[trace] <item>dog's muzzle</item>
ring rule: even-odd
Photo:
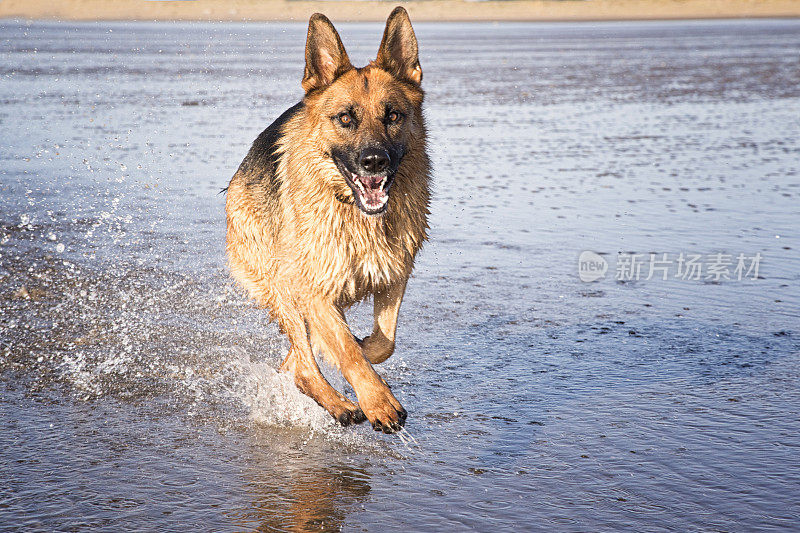
[[[390,154],[382,148],[368,147],[360,152],[356,165],[358,172],[352,171],[346,163],[340,157],[333,157],[339,171],[344,177],[354,196],[356,206],[368,215],[376,215],[382,213],[387,207],[389,196],[389,190],[394,178]]]

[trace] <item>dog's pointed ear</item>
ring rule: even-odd
[[[397,6],[388,17],[382,41],[378,53],[376,62],[379,67],[402,79],[409,81],[417,85],[422,82],[422,72],[418,56],[418,44],[408,14],[404,8]]]
[[[306,62],[304,75],[301,85],[307,93],[315,89],[323,88],[331,83],[343,73],[353,68],[338,33],[328,18],[322,14],[316,13],[309,20],[305,57]]]

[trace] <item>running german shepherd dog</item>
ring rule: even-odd
[[[390,433],[401,429],[408,415],[372,365],[383,362],[393,353],[398,312],[416,255],[426,238],[430,173],[422,108],[423,96],[417,41],[406,10],[398,6],[389,16],[376,59],[363,68],[353,68],[336,29],[323,14],[310,17],[305,54],[305,70],[301,85],[306,95],[258,136],[230,183],[227,193],[227,252],[232,276],[267,310],[292,343],[281,370],[293,374],[298,389],[315,400],[343,425],[369,420],[375,429]],[[362,342],[351,333],[343,310],[370,296],[374,296],[374,329]],[[358,399],[358,405],[334,389],[322,375],[315,360],[314,351],[321,351],[352,385]]]

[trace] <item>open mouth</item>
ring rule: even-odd
[[[357,207],[367,214],[372,215],[378,214],[385,211],[389,197],[389,189],[393,180],[393,176],[388,174],[384,175],[370,176],[364,176],[356,174],[347,169],[344,164],[336,161],[337,166],[340,172],[345,178],[353,193]]]

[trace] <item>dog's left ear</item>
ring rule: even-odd
[[[402,79],[409,81],[417,85],[421,85],[422,77],[422,72],[418,56],[418,44],[408,14],[404,8],[397,6],[388,17],[384,34],[378,53],[376,62],[379,67]]]
[[[332,83],[337,77],[353,68],[338,33],[328,18],[320,13],[315,13],[309,20],[305,57],[306,61],[304,76],[301,85],[307,93],[312,90],[324,87]]]

